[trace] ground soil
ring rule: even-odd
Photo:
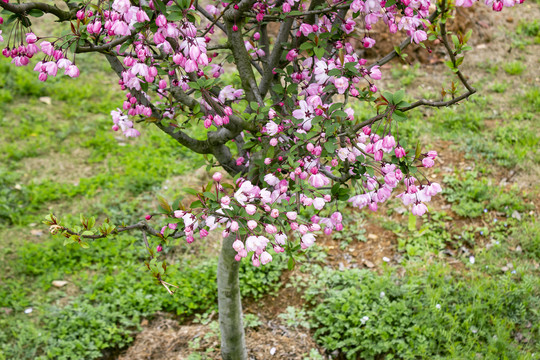
[[[319,348],[306,328],[288,328],[278,317],[289,306],[303,306],[302,296],[292,287],[283,286],[276,295],[268,295],[257,301],[245,299],[244,304],[245,313],[256,314],[263,324],[247,330],[246,339],[250,359],[302,359],[313,349],[324,355],[324,349]],[[500,64],[516,54],[504,30],[514,31],[519,21],[540,18],[540,10],[537,5],[524,3],[525,10],[507,9],[500,13],[495,13],[481,4],[469,9],[458,9],[456,20],[449,28],[463,32],[472,28],[474,32],[471,42],[474,49],[467,55],[469,62],[462,67],[473,83],[482,80],[483,75],[476,69],[491,63]],[[119,356],[118,360],[144,360],[185,359],[193,352],[204,353],[209,359],[220,359],[218,333],[207,325],[189,323],[180,325],[170,314],[158,313],[152,320],[145,319],[141,324],[143,330],[136,337],[134,343]],[[377,271],[384,260],[394,264],[399,262],[396,234],[380,226],[376,216],[367,216],[365,225],[367,241],[354,241],[344,248],[340,248],[340,242],[331,236],[319,237],[318,244],[327,249],[328,255],[326,265],[337,268],[363,267]],[[432,53],[422,48],[412,46],[407,50],[409,63],[420,62],[424,65],[421,78],[417,81],[426,89],[439,89],[447,71],[442,63],[446,60],[441,48],[431,43]],[[456,169],[467,170],[474,169],[476,163],[457,150],[456,144],[446,141],[431,142],[439,151],[439,172],[428,172],[428,179],[441,181],[445,174],[454,173]],[[524,189],[532,187],[538,174],[519,169],[510,170],[494,167],[495,178],[500,184],[509,186],[515,184]],[[366,52],[365,56],[373,59],[392,50],[393,46],[401,42],[389,38],[376,28],[373,35],[380,45],[377,51]],[[538,55],[538,46],[534,45],[532,52],[537,52],[520,58],[531,72],[525,81],[539,84]],[[439,197],[430,206],[437,210],[444,210],[451,214],[455,222],[465,225],[479,220],[465,219],[453,214],[449,204]],[[406,221],[399,211],[390,216],[393,221]],[[287,283],[289,277],[299,274],[293,272],[285,272],[282,277],[283,283]],[[486,122],[487,127],[495,125],[505,119],[495,118]],[[502,103],[510,105],[508,97],[503,94],[496,94]],[[457,267],[461,262],[450,259],[449,263]],[[540,207],[538,198],[535,202],[537,213]],[[401,66],[396,59],[391,66]],[[383,79],[382,86],[388,82]]]

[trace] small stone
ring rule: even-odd
[[[149,322],[148,321],[147,319],[144,319],[142,320],[140,325],[143,327],[147,326]]]
[[[505,266],[500,269],[504,272],[505,272],[509,270],[508,267]]]
[[[277,350],[275,347],[272,347],[270,350],[270,355],[273,355],[271,356],[275,355],[275,354]]]
[[[377,238],[379,237],[375,234],[368,234],[368,239],[373,240],[379,239]]]
[[[520,221],[522,217],[521,218],[521,214],[517,211],[516,210],[512,213],[511,217],[517,219],[519,221]]]
[[[23,313],[28,314],[32,313],[33,309],[34,308],[28,308],[23,311],[25,312]]]
[[[372,262],[368,260],[364,260],[364,265],[365,263],[366,267],[371,268],[375,267],[375,266]]]
[[[51,105],[51,98],[49,97],[41,97],[40,96],[39,101],[48,105]]]
[[[68,282],[63,280],[54,280],[53,282],[52,280],[52,285],[58,288],[62,287],[66,285],[67,285]]]
[[[36,229],[32,229],[30,232],[32,235],[37,236],[38,236],[38,237],[43,235],[43,231],[41,230]]]
[[[515,250],[515,252],[520,253],[522,252],[522,250],[521,246],[518,245]]]
[[[399,206],[401,207],[397,207],[393,210],[397,211],[395,212],[399,214],[403,214],[408,210],[405,207]]]
[[[383,261],[388,263],[389,261],[390,263],[390,258],[386,257],[383,257],[382,259]]]

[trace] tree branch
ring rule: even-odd
[[[43,11],[45,13],[53,14],[57,17],[59,21],[67,21],[76,18],[76,9],[65,11],[60,9],[55,5],[51,5],[43,3],[36,3],[34,2],[18,4],[10,3],[6,3],[0,0],[0,7],[10,12],[22,15],[26,15],[30,11],[35,9]]]
[[[161,130],[169,135],[182,145],[197,153],[203,154],[207,154],[211,153],[207,142],[194,139],[176,127],[170,125],[166,126],[161,123],[161,120],[153,123]],[[129,90],[137,99],[142,104],[151,108],[153,117],[157,119],[161,119],[161,112],[152,104],[151,104],[143,93],[134,89]],[[117,74],[121,79],[124,68],[122,64],[115,55],[105,54],[106,57],[111,67]]]
[[[399,54],[397,53],[395,49],[380,59],[376,62],[368,66],[367,69],[369,70],[375,66],[381,66],[389,62]],[[400,52],[402,51],[406,48],[411,44],[411,37],[408,37],[402,41],[399,46]],[[434,13],[432,13],[428,19],[432,23],[437,17],[440,14],[437,9]]]
[[[283,52],[282,44],[287,42],[288,36],[293,23],[293,18],[289,18],[284,21],[280,27],[278,35],[274,44],[274,47],[270,56],[261,81],[260,83],[259,90],[261,96],[265,96],[271,86],[273,77],[274,77],[273,70],[278,64],[281,59],[281,56]]]
[[[250,56],[246,49],[241,29],[244,18],[242,13],[251,7],[253,0],[243,0],[238,3],[238,11],[233,8],[224,11],[223,16],[225,21],[227,34],[232,47],[232,51],[239,74],[242,74],[241,79],[248,101],[256,101],[260,106],[264,106],[264,102],[256,82]],[[233,31],[233,25],[238,27],[237,31]]]
[[[77,47],[75,52],[77,53],[100,52],[108,52],[113,48],[124,43],[132,37],[134,35],[128,35],[116,39],[108,43],[102,45],[96,46],[90,43],[90,45],[86,47]]]

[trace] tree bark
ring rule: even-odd
[[[247,353],[245,343],[245,338],[242,313],[242,309],[238,275],[240,263],[234,259],[236,252],[231,246],[235,240],[235,235],[231,235],[223,240],[222,247],[219,258],[217,275],[218,291],[219,320],[221,333],[221,349],[222,359],[227,360],[247,360]]]

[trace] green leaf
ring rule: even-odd
[[[33,17],[40,17],[44,15],[44,12],[41,10],[37,9],[33,9],[29,11],[28,10],[27,14]]]
[[[288,265],[288,270],[293,270],[295,265],[295,261],[294,258],[290,257],[288,261],[287,267]]]
[[[324,147],[329,154],[334,154],[334,153],[336,149],[336,145],[332,141],[328,141],[324,143]]]
[[[312,49],[317,57],[317,58],[322,59],[322,58],[325,54],[325,52],[326,52],[324,48],[316,47]]]
[[[65,238],[63,244],[63,246],[65,246],[72,243],[76,242],[76,240],[71,237],[67,238]]]
[[[198,208],[202,208],[203,206],[200,200],[195,200],[195,201],[191,203],[190,208],[193,209]]]
[[[89,249],[89,244],[86,242],[83,241],[78,244],[82,247],[81,248],[87,249],[88,247]]]
[[[383,95],[386,100],[391,103],[393,103],[393,94],[390,93],[386,91],[382,93],[384,94]]]
[[[408,222],[408,230],[411,231],[411,232],[416,230],[416,227],[417,217],[411,213],[409,213]]]
[[[301,50],[307,50],[313,48],[314,44],[312,42],[308,41],[305,41],[307,42],[302,43],[299,48]]]
[[[197,195],[200,193],[194,189],[190,188],[185,187],[187,188],[183,188],[182,190],[187,193],[193,195]]]
[[[205,197],[211,199],[211,200],[216,201],[216,195],[214,193],[207,191],[206,190],[203,194]]]
[[[405,113],[399,110],[395,110],[392,114],[392,117],[394,120],[401,121],[407,120],[407,117]]]
[[[405,92],[403,90],[399,90],[393,94],[393,103],[395,104],[399,104],[403,99],[405,95]]]
[[[419,141],[418,141],[416,146],[415,155],[415,159],[419,159],[421,154],[421,146]]]
[[[166,7],[163,1],[161,0],[155,0],[154,3],[155,4],[156,4],[158,9],[162,14],[167,15]]]
[[[341,70],[339,69],[333,69],[328,72],[328,76],[338,76],[342,74]]]

